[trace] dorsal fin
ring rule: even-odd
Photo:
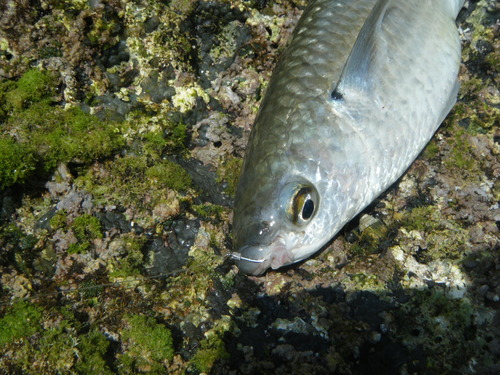
[[[389,7],[391,0],[379,0],[366,20],[360,31],[356,41],[352,49],[337,85],[331,92],[331,96],[333,100],[341,100],[345,94],[352,90],[359,91],[368,91],[372,88],[373,81],[370,75],[370,68],[376,56],[382,54],[385,46],[380,46],[381,39],[376,36],[380,33],[381,26],[386,13]]]

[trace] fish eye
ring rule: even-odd
[[[314,203],[312,199],[308,199],[304,202],[304,206],[303,206],[301,215],[303,220],[309,220],[312,216],[314,212]]]
[[[292,199],[290,203],[289,215],[293,223],[297,225],[303,225],[307,223],[311,220],[314,215],[316,211],[318,200],[318,196],[316,190],[311,186],[298,186],[293,195]]]

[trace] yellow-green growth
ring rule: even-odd
[[[119,356],[120,366],[125,373],[134,373],[146,371],[151,371],[155,372],[165,370],[165,362],[172,359],[174,352],[171,331],[162,324],[157,323],[153,318],[147,317],[140,315],[128,315],[125,318],[129,326],[122,331],[122,338],[126,346],[123,355]]]
[[[147,169],[146,176],[158,187],[167,187],[177,191],[181,190],[185,190],[191,186],[191,178],[184,168],[173,162],[164,159],[163,161]]]
[[[46,99],[55,94],[54,76],[47,72],[43,72],[37,69],[33,69],[28,71],[18,80],[13,89],[5,93],[5,102],[4,106],[8,109],[18,112],[29,107],[30,105]]]
[[[54,216],[50,219],[49,223],[52,229],[56,230],[59,229],[66,227],[67,223],[67,215],[65,210],[61,210],[57,212],[56,212]]]
[[[426,147],[423,152],[425,158],[428,159],[432,159],[439,155],[439,147],[435,140],[434,139],[430,141]]]
[[[414,230],[428,232],[432,231],[438,228],[441,220],[441,216],[437,207],[433,206],[426,206],[422,207],[415,207],[405,215],[401,222],[404,227],[408,230]]]
[[[443,216],[438,206],[414,207],[410,212],[406,213],[400,224],[408,231],[419,231],[426,241],[426,249],[421,256],[428,262],[437,259],[445,258],[446,259],[456,259],[468,250],[465,246],[468,238],[468,232],[456,222]]]
[[[167,147],[168,143],[161,132],[150,132],[143,135],[144,142],[143,146],[144,154],[153,158],[154,159],[159,158]]]
[[[192,358],[191,362],[195,367],[199,371],[205,373],[209,372],[213,366],[216,360],[221,359],[226,359],[230,356],[225,349],[224,342],[219,338],[213,338],[215,339],[202,341],[201,347]]]
[[[389,228],[379,221],[369,226],[363,230],[360,234],[358,239],[355,244],[353,244],[351,251],[355,254],[361,256],[365,256],[379,252],[380,243],[386,236],[388,232]]]
[[[225,345],[223,339],[224,333],[231,329],[231,321],[223,317],[222,319],[216,322],[214,328],[205,333],[206,338],[201,343],[200,347],[191,359],[190,362],[197,370],[203,373],[209,373],[217,360],[229,358],[229,355],[225,348]]]
[[[77,348],[79,352],[78,359],[75,367],[78,372],[84,374],[110,374],[114,373],[109,368],[105,360],[105,356],[109,346],[109,343],[103,334],[96,330],[93,330],[88,333],[79,337],[79,342]]]
[[[81,253],[87,251],[91,246],[91,241],[94,239],[103,237],[102,228],[100,222],[97,218],[87,214],[84,214],[76,218],[75,218],[71,227],[73,230],[75,235],[78,240],[78,243],[70,245],[68,249],[68,253]]]
[[[34,69],[27,72],[16,82],[6,81],[0,83],[0,190],[15,183],[24,183],[35,171],[50,172],[61,162],[70,162],[89,163],[94,160],[108,156],[125,144],[118,128],[118,124],[110,122],[106,123],[76,107],[65,109],[52,102],[58,82],[52,74]]]
[[[30,336],[37,332],[41,329],[40,325],[40,321],[42,317],[42,309],[25,301],[22,301],[14,304],[8,313],[0,319],[0,346],[10,343],[21,338]]]
[[[75,360],[74,351],[74,347],[78,338],[73,322],[64,319],[55,326],[43,332],[37,343],[37,349],[33,354],[33,362],[42,364],[46,367],[45,370],[51,369],[55,373],[59,373],[73,366]],[[44,373],[44,371],[40,369],[40,373]]]
[[[126,234],[122,236],[121,241],[120,241],[124,255],[118,259],[114,260],[110,266],[112,270],[111,275],[113,277],[126,277],[137,274],[140,274],[140,268],[144,263],[144,255],[141,251],[146,239],[143,237],[139,237],[132,234]]]
[[[0,138],[0,189],[4,189],[6,187],[18,182],[23,182],[36,168],[36,158],[33,149],[26,145],[20,144],[9,138]]]
[[[198,205],[193,205],[192,207],[196,214],[208,218],[220,219],[220,214],[224,211],[224,207],[222,206],[209,203],[206,203]]]
[[[449,153],[444,161],[445,165],[451,170],[455,169],[461,174],[466,174],[477,175],[477,172],[480,171],[480,164],[471,151],[471,147],[475,147],[469,142],[469,136],[463,129],[456,127],[454,137],[449,141],[451,148]]]
[[[234,196],[237,186],[243,162],[241,158],[230,157],[223,163],[222,167],[218,171],[218,181],[227,183],[226,191],[229,195]]]
[[[102,230],[100,222],[97,218],[87,214],[82,215],[74,219],[72,227],[75,233],[76,237],[80,240],[91,238],[91,239],[98,238],[102,238]]]

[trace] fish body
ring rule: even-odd
[[[455,20],[464,0],[357,0],[349,1],[313,0],[308,5],[298,23],[290,44],[281,58],[273,74],[249,138],[243,167],[235,199],[233,231],[237,262],[240,269],[248,274],[260,274],[270,267],[275,269],[307,258],[324,246],[341,228],[401,176],[430,139],[455,102],[458,88],[457,77],[460,61],[460,43]]]

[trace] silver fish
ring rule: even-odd
[[[270,267],[274,269],[305,259],[320,249],[347,223],[401,176],[425,146],[455,103],[458,89],[457,75],[460,63],[460,41],[454,20],[463,4],[464,0],[312,0],[306,8],[294,33],[292,41],[276,67],[249,138],[245,159],[236,195],[233,224],[234,246],[239,251],[232,254],[241,270],[249,274],[260,274]]]

